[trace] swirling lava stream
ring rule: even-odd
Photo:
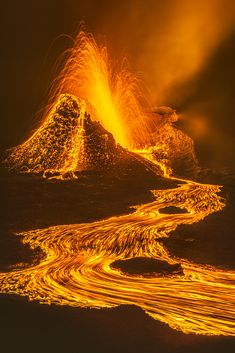
[[[139,306],[148,314],[154,318],[168,324],[172,328],[181,330],[185,333],[191,333],[211,335],[235,335],[235,272],[204,265],[198,265],[186,260],[173,257],[158,240],[169,235],[178,225],[198,222],[211,213],[219,211],[224,207],[223,201],[217,194],[220,188],[214,185],[204,185],[192,182],[188,182],[175,189],[152,191],[156,198],[154,202],[136,207],[133,213],[90,223],[58,226],[21,233],[24,243],[28,243],[32,249],[40,246],[45,256],[38,264],[16,269],[7,273],[0,273],[0,292],[20,294],[28,296],[30,300],[37,300],[41,303],[67,305],[77,307],[103,308],[126,304],[133,304]],[[166,276],[155,273],[151,276],[130,275],[110,266],[116,260],[132,258],[137,256],[153,258],[166,261],[171,264],[180,263],[183,270],[182,274],[171,274]],[[188,210],[184,213],[172,214],[163,214],[158,211],[166,206],[174,206]]]

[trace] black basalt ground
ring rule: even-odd
[[[131,259],[123,260],[118,260],[112,263],[111,267],[118,269],[125,273],[133,275],[138,275],[142,276],[147,277],[167,276],[176,274],[178,275],[184,273],[180,264],[172,264],[174,265],[169,264],[165,261],[161,261],[156,259],[143,257],[136,257]]]

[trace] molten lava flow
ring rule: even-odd
[[[163,237],[167,237],[179,224],[191,224],[199,221],[211,213],[219,211],[224,207],[223,200],[216,194],[221,188],[213,185],[205,185],[189,182],[179,187],[169,190],[157,190],[153,192],[156,198],[154,202],[136,207],[136,211],[128,215],[114,217],[98,222],[50,227],[46,229],[39,229],[20,234],[24,243],[28,243],[32,249],[39,246],[45,254],[38,264],[15,270],[8,273],[0,273],[0,292],[20,294],[28,296],[30,300],[38,300],[42,303],[98,308],[111,307],[124,304],[132,304],[140,306],[144,311],[155,319],[165,322],[171,327],[187,333],[214,335],[235,335],[235,272],[204,265],[198,265],[186,260],[173,257],[158,240]],[[166,261],[171,264],[180,263],[184,274],[174,274],[167,276],[146,277],[138,275],[129,275],[111,267],[112,263],[117,260],[142,256]],[[173,214],[163,214],[158,211],[168,206],[175,206],[187,210],[187,213]]]

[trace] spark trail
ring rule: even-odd
[[[221,187],[213,185],[204,185],[192,182],[188,182],[175,189],[152,191],[156,198],[154,202],[145,205],[137,206],[135,212],[125,215],[91,223],[57,226],[44,229],[39,229],[19,234],[22,238],[23,243],[28,243],[32,249],[39,246],[45,255],[38,264],[0,274],[0,288],[1,292],[18,294],[28,296],[30,300],[37,300],[41,303],[96,308],[112,307],[124,304],[133,304],[138,306],[155,319],[159,320],[178,330],[189,333],[212,335],[235,335],[235,272],[204,265],[199,265],[183,259],[176,258],[170,254],[158,240],[169,235],[179,224],[191,224],[199,221],[210,214],[221,210],[224,206],[223,201],[217,194]],[[180,263],[184,274],[172,274],[165,277],[160,274],[149,277],[128,274],[115,269],[110,265],[116,260],[132,258],[138,256],[153,258],[166,261],[171,264]],[[187,213],[173,214],[163,214],[158,211],[168,206],[174,206],[185,209]]]

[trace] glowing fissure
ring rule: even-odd
[[[191,224],[202,220],[207,216],[224,208],[224,202],[218,194],[220,187],[215,185],[206,185],[171,177],[171,170],[163,156],[158,161],[159,146],[142,147],[151,144],[144,120],[145,116],[136,91],[137,85],[136,81],[125,69],[115,74],[108,64],[106,48],[98,46],[92,37],[82,32],[77,38],[70,56],[58,80],[52,102],[39,129],[25,142],[9,151],[7,162],[11,167],[24,172],[46,173],[56,171],[62,175],[88,167],[88,149],[92,149],[91,163],[95,164],[98,158],[100,165],[105,165],[107,156],[108,162],[118,151],[114,139],[96,123],[95,128],[101,131],[95,138],[85,136],[85,132],[90,123],[90,119],[85,110],[101,122],[107,130],[112,132],[117,142],[133,151],[138,159],[158,174],[182,182],[180,187],[169,190],[154,190],[155,201],[148,204],[136,206],[133,213],[96,222],[68,225],[62,225],[20,233],[23,243],[28,243],[32,249],[40,247],[44,254],[37,265],[28,265],[6,273],[0,273],[0,292],[11,293],[28,296],[30,300],[37,300],[41,303],[100,308],[128,304],[137,305],[154,318],[186,333],[213,335],[235,335],[235,272],[198,264],[172,256],[158,240],[167,236],[181,224]],[[171,264],[180,263],[183,273],[145,277],[140,275],[129,275],[110,266],[114,261],[135,257],[146,257],[166,261]],[[163,214],[158,211],[168,206],[175,206],[188,211],[180,214]],[[98,141],[101,149],[97,152],[93,144]]]

